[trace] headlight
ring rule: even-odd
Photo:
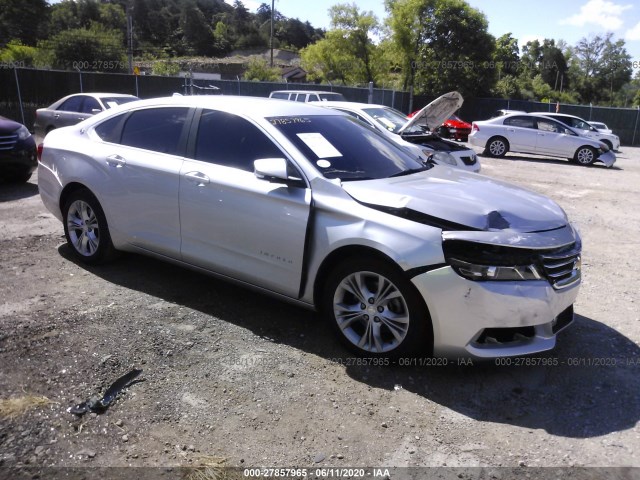
[[[433,155],[433,160],[437,163],[444,164],[448,164],[453,166],[457,166],[457,162],[455,158],[450,154],[446,152],[440,152],[435,152]]]
[[[31,134],[28,129],[24,126],[22,126],[17,130],[16,134],[17,133],[19,140],[24,140],[30,137],[32,135]]]
[[[501,266],[479,265],[466,262],[458,259],[450,258],[449,262],[456,273],[465,278],[477,281],[489,281],[487,280],[499,281],[541,280],[542,278],[535,265],[511,266]]]

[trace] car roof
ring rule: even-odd
[[[111,110],[126,111],[136,108],[167,106],[181,106],[205,108],[214,108],[236,114],[259,118],[264,117],[302,115],[345,115],[339,112],[331,111],[306,103],[290,102],[290,101],[260,97],[211,95],[211,96],[204,95],[202,96],[187,96],[165,97],[155,98],[128,103]]]
[[[531,113],[539,115],[543,115],[551,117],[556,116],[579,119],[585,121],[583,118],[573,115],[561,113],[549,112],[531,112]]]
[[[135,95],[129,94],[116,93],[98,92],[81,92],[83,93],[78,93],[69,95],[65,98],[82,95],[102,98],[105,97],[135,97]]]
[[[373,104],[353,102],[343,101],[323,101],[319,102],[318,101],[314,102],[310,102],[311,104],[331,107],[344,108],[356,110],[361,110],[367,108],[392,108],[387,106],[378,104]]]
[[[275,90],[277,91],[272,91],[271,94],[276,93],[306,93],[325,94],[329,94],[342,95],[341,93],[337,92],[328,91],[316,90]]]

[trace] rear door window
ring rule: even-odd
[[[181,139],[189,109],[185,107],[166,107],[162,108],[152,108],[133,112],[127,120],[122,131],[121,144],[133,147],[174,155],[178,154]]]
[[[504,125],[525,128],[536,128],[534,124],[534,120],[532,117],[518,116],[514,116],[516,117],[511,117],[504,120]]]

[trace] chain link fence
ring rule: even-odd
[[[436,96],[415,96],[411,99],[409,92],[386,89],[270,82],[253,82],[238,80],[194,80],[178,77],[100,73],[93,72],[41,70],[22,68],[1,68],[0,73],[0,115],[19,121],[31,128],[34,122],[36,109],[48,106],[62,97],[73,93],[88,92],[102,92],[131,94],[144,98],[169,96],[174,93],[189,94],[215,94],[267,97],[272,90],[327,90],[342,93],[347,100],[358,102],[382,104],[393,107],[405,113],[420,109]],[[585,119],[606,123],[620,138],[623,145],[640,145],[639,119],[640,109],[614,108],[560,104],[560,112],[575,115]],[[484,120],[490,118],[500,109],[522,110],[528,112],[555,112],[556,104],[491,98],[467,98],[458,115],[467,121]]]

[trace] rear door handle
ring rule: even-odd
[[[515,132],[515,129],[508,129],[509,132]]]
[[[56,119],[60,118],[60,114],[54,114],[54,118]]]
[[[203,186],[210,183],[210,180],[208,176],[201,172],[193,171],[194,172],[189,172],[184,175],[190,182],[194,183],[198,186]]]
[[[106,160],[107,165],[118,168],[122,168],[126,164],[126,160],[122,157],[116,154],[107,157]]]

